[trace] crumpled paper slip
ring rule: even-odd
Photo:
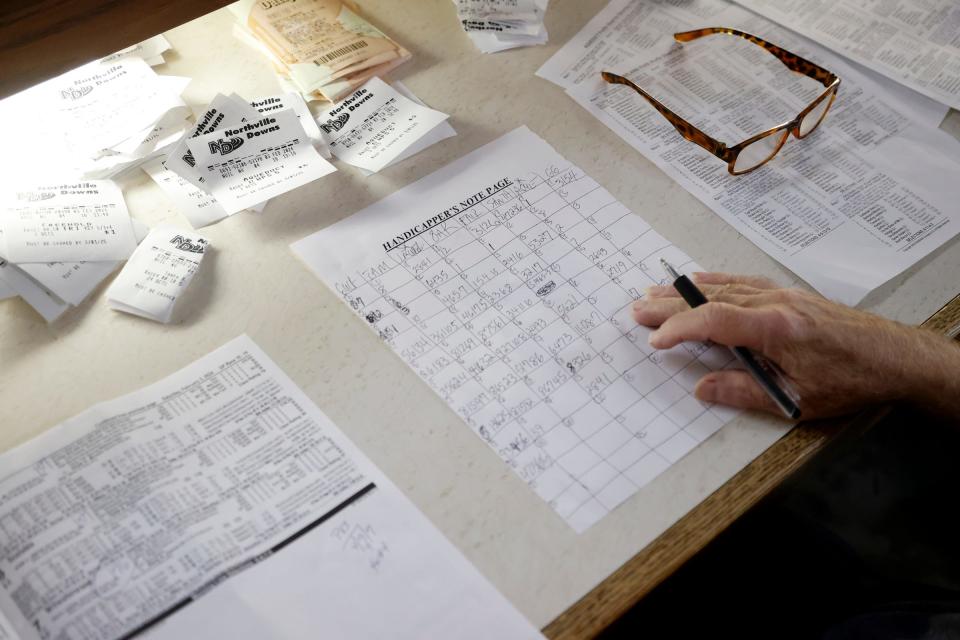
[[[190,284],[210,246],[209,240],[193,231],[185,231],[169,225],[163,225],[154,229],[138,247],[107,292],[107,302],[112,309],[164,323],[170,322],[177,301]]]

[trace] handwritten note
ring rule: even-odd
[[[648,330],[632,321],[631,306],[648,286],[666,281],[659,262],[660,256],[688,271],[698,268],[691,259],[618,202],[615,197],[523,127],[364,210],[293,245],[294,250],[435,392],[577,531],[583,531],[721,427],[731,412],[697,402],[691,390],[703,374],[730,364],[729,350],[701,344],[685,344],[664,352],[654,351],[647,343]]]

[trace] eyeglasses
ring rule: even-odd
[[[729,174],[740,175],[755,170],[769,161],[778,153],[791,133],[798,139],[803,139],[819,126],[836,98],[840,80],[836,75],[813,63],[750,34],[731,28],[714,27],[673,34],[677,42],[687,42],[712,34],[728,34],[743,38],[762,47],[776,57],[790,70],[803,74],[821,83],[826,89],[793,119],[745,140],[734,146],[730,147],[708,135],[686,120],[676,114],[629,79],[606,71],[602,72],[603,79],[609,83],[629,86],[642,96],[665,118],[670,122],[683,138],[698,145],[727,163]]]

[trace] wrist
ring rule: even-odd
[[[920,409],[941,414],[960,415],[960,344],[942,335],[926,329],[901,327],[903,331],[910,336],[900,355],[907,369],[901,381],[904,393],[902,399]]]

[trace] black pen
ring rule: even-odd
[[[796,419],[800,417],[799,399],[789,382],[775,364],[761,357],[755,356],[748,348],[737,346],[729,347],[733,353],[760,386],[778,406],[787,418]],[[705,296],[687,276],[681,274],[661,257],[660,262],[668,274],[674,279],[673,286],[692,309],[708,302]]]

